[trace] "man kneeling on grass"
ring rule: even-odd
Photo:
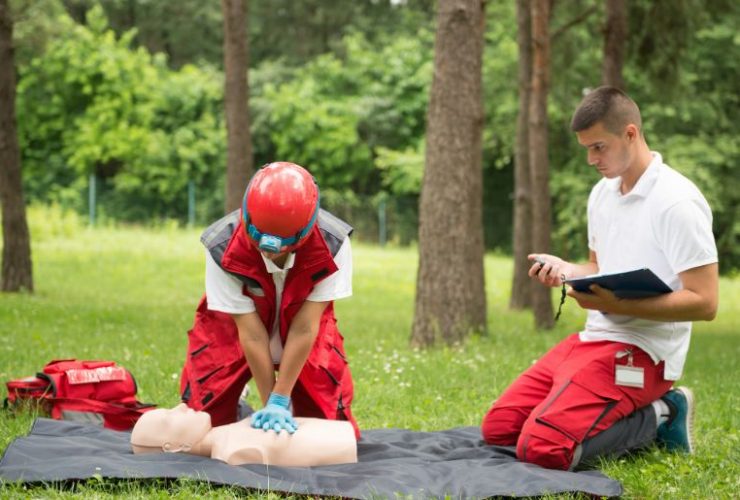
[[[535,263],[528,274],[547,286],[560,287],[564,279],[596,274],[616,273],[648,267],[674,291],[649,298],[619,299],[610,291],[592,284],[590,293],[568,292],[589,315],[584,329],[559,343],[519,377],[493,405],[482,422],[482,434],[488,444],[516,445],[518,459],[550,468],[571,470],[584,460],[599,455],[617,455],[646,445],[657,439],[666,449],[693,452],[692,425],[694,401],[690,389],[683,387],[669,390],[682,373],[689,345],[692,320],[713,320],[718,305],[718,270],[711,211],[703,195],[693,183],[664,163],[659,153],[651,152],[642,133],[639,108],[627,95],[614,87],[601,87],[587,94],[575,112],[571,124],[580,144],[588,150],[588,164],[595,166],[604,178],[594,186],[588,201],[588,235],[590,262],[578,265],[547,254],[530,254]]]

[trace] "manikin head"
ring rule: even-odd
[[[157,409],[149,411],[142,415],[132,430],[131,442],[134,453],[189,452],[195,444],[201,441],[211,429],[211,419],[208,413],[191,409],[184,402],[171,409]]]
[[[642,133],[641,115],[636,103],[620,90],[614,87],[601,86],[588,93],[581,102],[572,117],[571,128],[576,134],[580,144],[587,148],[588,163],[596,168],[603,177],[612,178],[622,176],[632,167],[638,164],[642,155],[649,151]]]
[[[255,173],[245,192],[242,205],[242,217],[249,240],[268,259],[293,251],[305,242],[318,217],[320,203],[318,186],[309,172],[299,165],[288,162],[274,162],[265,166]]]

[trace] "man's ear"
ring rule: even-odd
[[[625,132],[629,141],[631,142],[637,138],[638,138],[640,132],[638,128],[635,124],[628,124],[625,129]]]

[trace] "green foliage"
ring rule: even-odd
[[[88,26],[75,25],[67,16],[59,16],[58,23],[65,28],[63,34],[50,42],[47,50],[21,69],[18,87],[18,109],[19,139],[23,156],[25,189],[30,200],[55,201],[79,209],[84,208],[81,192],[86,187],[88,174],[95,174],[101,179],[104,204],[103,209],[124,220],[146,220],[153,216],[184,213],[188,180],[194,180],[202,189],[214,186],[222,169],[225,139],[221,107],[221,75],[208,67],[186,66],[176,73],[168,69],[162,56],[152,56],[143,49],[130,49],[133,31],[117,39],[108,26],[101,9],[96,8],[87,13]]]
[[[203,253],[197,230],[144,230],[130,227],[92,230],[70,227],[33,243],[37,293],[33,295],[10,295],[0,298],[0,380],[33,374],[52,358],[113,359],[132,371],[138,381],[139,399],[168,407],[178,404],[178,380],[194,310],[202,293]],[[554,332],[535,332],[530,313],[508,311],[512,260],[488,254],[485,263],[491,336],[470,338],[462,345],[419,351],[409,348],[408,339],[412,320],[417,263],[417,249],[384,248],[355,244],[353,297],[335,303],[355,382],[353,412],[363,429],[390,427],[427,431],[478,425],[493,400],[542,353],[583,324],[585,314],[569,299]],[[738,490],[740,421],[738,379],[730,376],[739,357],[737,319],[740,315],[740,279],[720,279],[720,311],[713,323],[697,322],[682,383],[693,387],[698,401],[696,418],[697,454],[690,456],[669,454],[652,448],[636,456],[602,461],[598,468],[625,485],[624,498],[734,498]],[[203,495],[225,497],[244,496],[244,490],[220,487],[217,493],[194,481],[171,483],[95,480],[75,485],[0,486],[0,497],[40,498],[82,495],[89,497],[128,496],[134,498],[190,498]],[[12,416],[0,411],[0,453],[15,437],[27,434],[33,415]],[[60,216],[38,212],[30,218],[32,234],[44,233],[47,220],[60,220]],[[258,405],[252,385],[250,404]]]
[[[416,195],[420,193],[424,169],[424,143],[420,141],[417,148],[408,148],[402,151],[398,151],[383,147],[377,147],[376,165],[380,169],[384,185],[393,193],[397,194]]]
[[[90,24],[88,13],[93,7],[102,8],[109,21],[110,26],[118,36],[130,31],[135,30],[133,42],[153,53],[165,53],[170,67],[179,68],[185,64],[203,62],[221,65],[222,51],[222,17],[219,2],[205,2],[198,0],[180,0],[176,2],[143,0],[54,0],[63,4],[71,18],[76,22],[83,25]],[[38,1],[36,0],[16,0],[20,1]]]
[[[12,0],[17,12],[16,35],[19,56],[18,119],[28,198],[32,201],[52,200],[80,211],[86,210],[88,173],[97,173],[101,216],[108,219],[147,221],[158,218],[185,218],[188,180],[196,182],[197,217],[202,223],[221,213],[225,159],[219,5],[183,0],[177,13],[167,2],[126,2],[122,0]],[[250,34],[253,68],[249,71],[251,128],[256,165],[283,158],[304,164],[315,173],[325,192],[333,191],[334,207],[345,206],[357,227],[374,227],[380,192],[389,193],[388,207],[397,205],[404,221],[414,221],[424,159],[426,110],[433,69],[434,1],[412,0],[391,6],[388,2],[353,2],[340,11],[324,2],[251,1]],[[630,3],[630,37],[624,72],[628,91],[641,106],[648,142],[672,165],[697,183],[712,205],[723,273],[740,268],[737,212],[738,114],[740,41],[736,28],[740,7],[730,0],[635,1]],[[554,251],[574,260],[586,256],[585,203],[591,186],[598,179],[569,128],[570,116],[586,88],[598,86],[601,77],[604,6],[595,0],[557,4],[552,16],[552,73],[549,98],[549,147]],[[483,70],[485,119],[483,143],[485,237],[487,248],[509,251],[511,238],[514,142],[518,104],[515,2],[490,2],[487,6],[487,28]],[[592,13],[576,24],[571,22],[586,10]],[[139,46],[168,54],[153,56]],[[65,6],[77,23],[60,13]]]
[[[319,56],[303,67],[295,70],[286,81],[283,74],[276,73],[274,64],[267,64],[254,70],[252,107],[256,145],[266,145],[274,159],[287,159],[303,165],[310,169],[324,188],[343,189],[349,186],[359,193],[374,193],[380,185],[374,157],[381,154],[406,153],[409,148],[416,148],[424,130],[428,86],[431,78],[431,34],[421,31],[416,37],[396,37],[379,52],[362,34],[354,33],[344,38],[337,54],[332,53]],[[265,73],[275,77],[266,79]]]
[[[432,68],[432,34],[427,30],[419,30],[415,35],[390,37],[380,51],[360,31],[346,35],[334,53],[321,55],[301,68],[289,69],[274,62],[264,63],[250,73],[252,132],[257,164],[280,159],[294,161],[309,168],[322,186],[322,205],[354,224],[358,236],[378,238],[378,210],[385,212],[389,240],[406,244],[416,238],[417,201],[423,169],[425,116]],[[389,199],[375,194],[384,189],[394,196]],[[379,205],[385,199],[385,210]]]
[[[64,13],[64,7],[59,0],[9,0],[14,23],[13,37],[15,62],[17,66],[25,66],[34,57],[44,52],[50,40],[60,35],[65,28],[56,22],[58,17]]]
[[[275,146],[275,159],[293,161],[305,166],[316,176],[322,186],[328,188],[352,185],[363,191],[372,172],[372,162],[369,148],[362,144],[357,134],[357,111],[351,99],[326,99],[324,92],[313,78],[298,75],[297,79],[276,88],[266,87],[264,96],[271,104],[267,125],[270,131],[270,138]],[[316,69],[320,71],[342,70],[335,61],[323,61],[319,58]]]
[[[148,220],[150,213],[183,216],[186,203],[187,186],[189,181],[194,181],[198,187],[201,213],[200,221],[217,215],[222,211],[223,190],[218,188],[225,165],[225,154],[226,146],[222,107],[222,75],[211,68],[186,65],[176,72],[167,71],[152,97],[152,117],[149,124],[150,140],[145,151],[133,160],[127,169],[115,178],[115,191],[119,195],[121,207],[135,199],[139,199],[137,219]]]
[[[291,66],[299,66],[319,55],[334,51],[343,46],[345,35],[354,32],[360,32],[378,48],[396,35],[404,36],[421,28],[430,29],[434,18],[435,0],[407,0],[403,2],[393,2],[386,0],[343,2],[340,9],[336,2],[323,0],[250,0],[249,32],[251,52],[255,61],[261,61],[281,59]]]

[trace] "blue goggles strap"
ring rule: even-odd
[[[250,237],[259,244],[265,236],[280,242],[279,248],[292,245],[298,242],[308,234],[317,220],[320,206],[320,191],[317,195],[317,202],[311,218],[305,227],[300,230],[296,235],[285,238],[278,236],[260,232],[250,221],[246,205],[246,196],[243,197],[242,208],[242,216],[245,228]],[[260,245],[261,249],[270,251],[274,251],[274,248],[264,248]]]

